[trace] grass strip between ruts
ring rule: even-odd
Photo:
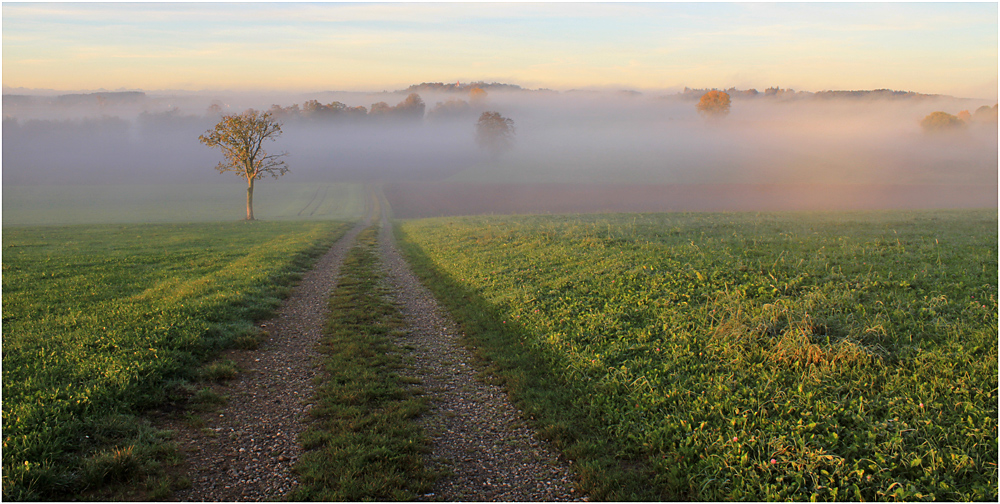
[[[392,339],[405,334],[404,321],[398,309],[387,297],[387,288],[380,282],[379,265],[374,247],[377,241],[377,228],[371,227],[361,233],[341,268],[341,275],[330,301],[331,312],[320,347],[323,363],[311,413],[315,420],[299,440],[307,451],[295,466],[302,484],[289,497],[293,500],[317,500],[322,501],[409,500],[430,491],[434,475],[423,467],[423,456],[430,441],[413,420],[428,408],[415,381],[397,373],[404,366],[403,355]]]

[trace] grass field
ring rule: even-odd
[[[964,211],[750,214],[653,214],[448,218],[402,222],[398,233],[410,261],[464,327],[472,346],[505,378],[507,388],[541,430],[572,459],[584,488],[596,500],[996,500],[997,488],[997,212],[993,210]]]
[[[177,224],[112,224],[83,226],[5,227],[3,231],[3,495],[5,500],[63,499],[141,476],[167,454],[163,437],[137,416],[146,408],[170,398],[186,380],[198,378],[200,365],[226,347],[255,347],[261,336],[255,322],[270,315],[304,268],[348,228],[348,224],[331,221]]]
[[[246,185],[235,180],[230,183],[189,184],[77,186],[42,185],[36,186],[3,186],[3,226],[59,225],[78,224],[156,222],[208,222],[244,219],[246,212]],[[282,181],[265,180],[254,188],[254,216],[260,220],[356,220],[364,214],[366,193],[362,184],[309,183],[289,183]]]

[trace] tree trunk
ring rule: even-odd
[[[253,179],[248,179],[247,198],[247,210],[246,220],[251,221],[255,220],[253,213],[253,195],[254,183]]]

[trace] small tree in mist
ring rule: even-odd
[[[434,121],[456,119],[468,120],[472,116],[474,116],[474,112],[471,106],[465,100],[451,99],[445,102],[438,102],[435,107],[430,110],[427,115],[429,121]]]
[[[723,91],[712,90],[702,95],[697,106],[699,113],[711,118],[718,118],[725,117],[729,113],[731,104],[730,95]]]
[[[479,147],[487,151],[495,159],[503,152],[513,147],[515,131],[513,119],[506,118],[497,112],[486,111],[482,113],[477,123],[476,140]]]
[[[425,104],[421,97],[416,93],[411,93],[405,100],[396,105],[394,112],[401,117],[418,121],[424,118]]]
[[[972,116],[973,122],[983,125],[990,125],[997,128],[998,120],[998,106],[994,105],[993,107],[986,106],[982,106],[977,109]]]
[[[224,115],[214,128],[199,137],[200,142],[210,147],[219,147],[226,158],[215,167],[220,173],[233,172],[248,182],[246,220],[250,221],[254,220],[253,209],[253,197],[254,181],[268,174],[276,178],[290,171],[281,159],[287,153],[269,154],[264,150],[263,145],[266,140],[275,141],[281,134],[281,124],[273,118],[269,112],[258,112],[252,108],[242,113]]]
[[[965,128],[966,124],[963,120],[956,116],[940,111],[929,114],[919,123],[926,133],[941,133],[957,131]]]
[[[485,103],[487,96],[487,92],[477,86],[472,88],[469,93],[470,99],[472,103],[477,105]]]

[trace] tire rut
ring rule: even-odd
[[[365,218],[336,242],[316,263],[285,301],[275,317],[260,326],[270,335],[257,350],[227,351],[221,356],[235,361],[240,370],[238,376],[227,383],[211,386],[218,393],[228,396],[228,402],[218,410],[200,414],[198,423],[167,417],[160,427],[172,430],[180,451],[185,454],[185,467],[192,487],[174,492],[173,499],[183,501],[257,501],[281,499],[298,484],[292,468],[302,452],[297,436],[304,431],[313,391],[313,381],[319,356],[316,349],[328,316],[328,301],[339,275],[339,268],[359,233],[373,222],[373,202],[369,200]]]
[[[323,189],[323,194],[319,201],[316,205],[316,208],[311,211],[309,215],[312,216],[321,208],[326,198],[329,191],[330,186],[326,185]]]
[[[379,245],[386,280],[391,285],[395,298],[409,326],[409,333],[401,343],[412,346],[413,373],[423,381],[423,387],[431,401],[431,411],[419,420],[432,439],[429,467],[444,474],[436,483],[433,493],[423,496],[420,500],[469,501],[542,501],[587,500],[575,489],[569,463],[546,444],[539,440],[502,388],[477,381],[471,353],[459,342],[461,333],[455,324],[438,305],[433,295],[416,278],[396,248],[388,215],[388,205],[380,193],[382,217]]]
[[[257,501],[282,499],[299,484],[292,468],[303,451],[296,440],[305,429],[319,357],[316,349],[328,314],[327,302],[339,276],[339,268],[359,233],[373,223],[373,203],[370,199],[365,219],[341,238],[316,264],[295,289],[274,318],[261,325],[270,338],[254,351],[227,351],[223,356],[236,362],[242,372],[228,383],[212,385],[215,392],[228,395],[228,403],[218,410],[200,414],[201,426],[175,417],[162,417],[158,426],[175,431],[174,438],[186,459],[184,466],[192,487],[174,492],[173,501]],[[376,197],[382,210],[379,249],[386,281],[409,326],[403,344],[412,346],[413,376],[421,379],[432,409],[418,420],[432,439],[427,465],[442,474],[432,491],[418,500],[449,501],[546,501],[588,500],[575,489],[570,464],[546,443],[539,440],[502,388],[477,380],[471,354],[459,341],[460,331],[439,306],[431,293],[418,281],[396,249],[387,213],[389,208],[380,190]]]

